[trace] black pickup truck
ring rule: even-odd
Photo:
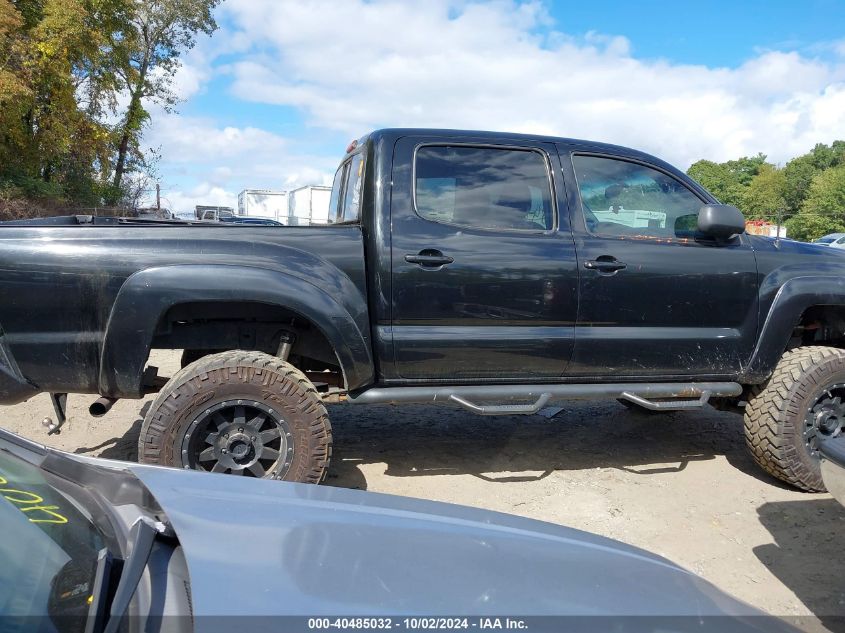
[[[559,138],[467,131],[395,129],[374,132],[350,144],[336,175],[330,204],[334,223],[318,227],[235,226],[77,216],[6,223],[0,229],[0,403],[17,403],[39,392],[50,392],[61,421],[67,392],[98,394],[91,413],[104,414],[114,400],[159,391],[144,420],[138,454],[142,462],[260,477],[319,483],[331,456],[331,428],[323,402],[452,404],[480,414],[532,414],[554,400],[609,397],[655,412],[713,405],[744,413],[747,440],[754,458],[770,474],[806,490],[823,490],[817,449],[826,438],[840,434],[845,420],[845,253],[836,249],[748,235],[741,216],[673,167],[647,154],[617,146]],[[148,364],[151,349],[183,350],[183,369],[167,380]]]

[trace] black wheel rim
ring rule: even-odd
[[[184,468],[204,471],[262,478],[282,478],[290,466],[293,455],[293,445],[290,427],[278,411],[262,403],[249,400],[227,400],[209,407],[200,413],[188,428],[182,442],[181,457]]]
[[[845,383],[839,383],[826,388],[806,413],[803,433],[804,445],[811,456],[819,458],[819,445],[827,439],[840,435],[845,425]]]

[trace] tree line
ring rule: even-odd
[[[780,221],[786,226],[788,238],[810,241],[829,233],[845,232],[845,141],[837,140],[830,145],[818,144],[809,152],[792,159],[782,166],[771,164],[763,153],[753,157],[744,157],[720,163],[701,159],[689,167],[687,173],[715,195],[721,202],[739,207],[748,219],[760,219],[776,223]]]
[[[194,46],[198,35],[213,33],[217,27],[212,12],[220,0],[0,0],[0,219],[37,213],[58,206],[91,207],[105,205],[132,206],[139,201],[155,162],[156,150],[141,148],[142,133],[150,118],[148,107],[154,103],[171,110],[178,101],[172,85],[182,54]]]

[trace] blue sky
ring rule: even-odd
[[[378,126],[470,127],[583,137],[629,145],[654,153],[684,168],[699,157],[721,160],[762,151],[778,163],[819,143],[845,137],[845,1],[817,0],[766,2],[622,2],[595,0],[591,2],[431,0],[424,2],[341,0],[224,0],[217,13],[221,29],[186,55],[174,85],[183,100],[175,114],[154,111],[144,142],[161,150],[160,176],[166,203],[180,212],[200,203],[233,204],[243,188],[285,189],[328,181],[348,141]]]
[[[656,0],[640,0],[633,2],[594,0],[590,2],[549,2],[549,12],[561,28],[574,33],[592,31],[624,35],[630,39],[634,54],[647,58],[666,58],[676,62],[722,66],[736,66],[763,50],[810,50],[820,42],[841,40],[845,35],[845,2],[830,0],[750,0],[687,2]]]

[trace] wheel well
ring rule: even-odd
[[[810,345],[825,345],[833,347],[845,348],[845,306],[837,305],[818,305],[806,309],[793,330],[787,349]]]
[[[319,328],[299,314],[284,307],[266,303],[237,301],[239,302],[196,302],[173,305],[161,318],[155,331],[152,345],[152,349],[179,349],[211,353],[216,351],[237,349],[264,352],[276,356],[281,343],[292,338],[289,361],[302,371],[335,371],[340,373],[340,362],[330,342]]]

